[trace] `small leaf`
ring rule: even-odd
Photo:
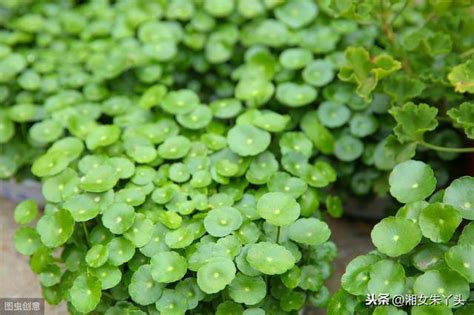
[[[21,224],[27,224],[34,220],[36,217],[38,213],[38,207],[35,201],[33,200],[28,200],[30,199],[20,202],[16,207],[14,213],[14,218],[16,223]]]

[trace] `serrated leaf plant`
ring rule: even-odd
[[[328,315],[350,314],[471,314],[473,310],[471,302],[472,295],[474,252],[473,239],[474,223],[474,177],[464,176],[454,180],[447,188],[434,193],[436,181],[430,166],[420,161],[409,160],[397,165],[390,174],[390,193],[404,204],[394,216],[386,217],[375,225],[371,233],[372,242],[376,249],[364,255],[358,256],[348,264],[341,280],[341,289],[332,297],[328,307]],[[378,303],[378,297],[389,294],[387,304]],[[396,300],[395,306],[391,301]],[[410,296],[415,297],[415,302]]]

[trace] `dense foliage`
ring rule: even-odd
[[[188,310],[203,313],[233,314],[294,313],[308,303],[324,308],[330,296],[323,282],[330,275],[336,251],[323,213],[340,218],[345,196],[393,195],[402,204],[421,200],[462,173],[460,154],[474,151],[467,142],[474,137],[474,103],[473,16],[468,1],[348,0],[97,0],[91,1],[3,0],[0,5],[0,179],[33,177],[42,181],[46,207],[35,227],[38,209],[30,200],[20,204],[15,213],[16,222],[26,225],[15,234],[16,250],[30,257],[31,269],[38,274],[48,303],[68,302],[70,312],[181,314]],[[413,158],[428,163],[431,167],[401,163]],[[413,179],[414,190],[406,191],[405,181]],[[399,174],[390,172],[398,164]]]
[[[465,176],[454,180],[448,187],[433,194],[436,182],[432,169],[425,163],[414,160],[409,160],[396,166],[390,175],[390,193],[405,205],[399,209],[395,216],[389,216],[374,226],[371,235],[376,250],[356,258],[348,264],[345,274],[341,277],[342,289],[333,296],[328,308],[328,315],[356,314],[398,315],[409,314],[474,314],[474,305],[467,303],[472,295],[474,251],[474,177]],[[387,294],[387,300],[398,299],[395,305],[389,302],[385,305],[377,304],[377,297]]]

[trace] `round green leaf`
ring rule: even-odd
[[[413,285],[413,292],[418,295],[422,294],[426,296],[439,295],[449,296],[460,295],[465,300],[469,299],[470,290],[468,281],[456,272],[448,269],[442,270],[430,270],[417,277]],[[448,299],[449,307],[453,307],[453,299]]]
[[[81,178],[80,188],[84,189],[85,191],[98,193],[107,191],[111,189],[115,186],[119,179],[112,166],[108,164],[103,164],[99,166],[88,171],[86,175]]]
[[[474,178],[465,176],[457,179],[452,182],[448,188],[446,188],[444,195],[443,202],[456,208],[462,216],[464,218],[470,220],[474,220]]]
[[[248,251],[247,260],[251,267],[265,274],[271,275],[284,273],[293,267],[295,263],[295,259],[291,252],[283,246],[266,242],[260,242],[252,245]]]
[[[234,263],[228,258],[221,257],[217,257],[212,259],[200,267],[197,272],[197,282],[201,290],[208,294],[216,293],[224,289],[228,285],[230,284],[235,277],[236,269]]]
[[[281,65],[285,68],[291,70],[301,69],[311,62],[313,58],[311,51],[303,48],[288,48],[281,53],[279,59]]]
[[[344,289],[348,292],[354,295],[366,295],[368,292],[368,283],[370,279],[370,275],[371,267],[374,263],[380,260],[380,256],[369,254],[360,256],[359,256],[352,260],[346,267],[345,273],[341,276],[341,284]]]
[[[422,209],[419,218],[419,225],[424,236],[437,243],[447,243],[451,238],[462,220],[462,218],[456,209],[450,206],[440,203],[433,203]]]
[[[324,60],[314,60],[305,67],[302,73],[303,78],[305,82],[314,86],[319,87],[323,86],[327,84],[333,80],[334,76],[334,71],[331,64]]]
[[[303,155],[308,158],[313,154],[313,145],[311,141],[304,133],[300,132],[285,132],[281,137],[279,141],[280,149],[282,154],[293,152],[297,152]]]
[[[127,204],[123,203],[115,203],[106,208],[102,216],[102,222],[112,233],[117,234],[121,234],[127,231],[133,225],[135,218],[135,212],[133,207]]]
[[[42,243],[48,247],[57,247],[65,243],[71,236],[74,230],[74,220],[70,213],[66,210],[60,210],[50,214],[46,214],[38,221],[37,226],[37,231],[41,238]]]
[[[294,198],[299,198],[305,192],[307,188],[307,184],[302,180],[296,177],[292,177],[286,173],[282,172],[276,172],[271,178],[267,185],[270,192],[282,192],[286,193],[290,195]]]
[[[128,291],[132,300],[138,304],[143,305],[147,305],[155,303],[159,299],[161,295],[163,290],[163,286],[153,280],[151,273],[151,265],[142,265],[133,274],[131,278],[130,283],[128,287]]]
[[[414,267],[421,271],[426,271],[431,269],[435,269],[439,267],[444,266],[444,255],[448,248],[444,245],[431,243],[427,243],[416,250],[416,251],[411,258],[412,263]]]
[[[474,282],[474,274],[472,270],[474,267],[474,245],[457,245],[452,247],[446,252],[445,257],[446,262],[451,269],[461,274],[465,279],[471,283]]]
[[[420,229],[417,224],[410,220],[398,217],[389,217],[382,220],[382,221],[375,225],[371,233],[372,241],[379,251],[391,257],[395,257],[400,256],[409,252],[416,247],[421,240],[422,234]]]
[[[133,256],[135,252],[135,246],[131,242],[126,239],[122,237],[114,237],[107,245],[109,256],[109,262],[115,266],[119,266],[130,260]]]
[[[300,213],[300,207],[296,200],[288,194],[280,192],[271,192],[265,194],[258,200],[257,205],[257,210],[259,215],[263,218],[270,223],[274,225],[281,226],[288,225],[294,222],[299,217]]]
[[[232,207],[220,207],[210,211],[207,215],[204,220],[204,226],[207,232],[211,235],[217,237],[222,237],[227,235],[236,230],[242,225],[243,219],[241,213],[236,209]]]
[[[158,147],[158,155],[164,159],[172,160],[182,158],[187,155],[190,149],[191,145],[190,141],[186,137],[182,136],[173,136],[166,139],[165,142]]]
[[[21,224],[27,224],[34,220],[36,217],[38,213],[38,207],[35,201],[33,200],[28,200],[30,199],[20,202],[16,207],[14,213],[14,218],[16,223]]]
[[[389,178],[390,190],[391,195],[395,197],[399,202],[406,203],[422,200],[426,198],[432,194],[436,186],[436,180],[433,171],[429,166],[422,162],[413,160],[411,160],[398,164],[392,171]]]
[[[266,150],[270,143],[270,138],[271,138],[269,133],[258,128],[250,125],[237,125],[230,129],[227,135],[227,141],[230,149],[234,152],[242,156],[254,156]]]
[[[254,305],[258,303],[264,299],[266,295],[266,284],[262,277],[251,277],[238,273],[234,279],[231,283],[228,288],[229,295],[234,301],[238,303],[242,303],[248,305]]]
[[[276,97],[279,102],[289,107],[301,107],[309,104],[315,101],[317,97],[318,93],[316,89],[310,85],[304,84],[298,84],[291,82],[285,82],[277,85]]]
[[[100,147],[108,146],[114,143],[119,140],[120,134],[120,128],[115,125],[102,125],[104,126],[99,126],[93,129],[88,135],[86,139],[86,144],[89,150],[94,150]]]
[[[176,292],[186,298],[188,305],[188,309],[191,310],[197,307],[200,301],[204,299],[205,293],[201,291],[199,287],[195,278],[188,278],[181,281],[176,285]]]
[[[365,114],[361,114],[357,113],[351,118],[350,123],[350,130],[353,135],[360,138],[368,136],[374,133],[378,129],[379,123],[377,119],[373,115]]]
[[[92,267],[95,268],[99,267],[103,265],[107,262],[109,253],[108,252],[108,248],[105,246],[101,244],[97,244],[97,245],[92,246],[87,252],[85,259],[87,264]]]
[[[159,312],[160,315],[185,315],[188,305],[186,301],[186,298],[179,293],[174,290],[170,289],[164,289],[162,294],[156,303],[156,308]]]
[[[242,109],[242,105],[240,101],[236,99],[221,99],[213,101],[209,105],[210,109],[211,109],[214,116],[221,119],[228,119],[237,116]]]
[[[303,218],[298,220],[289,226],[289,238],[294,241],[303,244],[316,246],[321,244],[325,242],[330,238],[331,232],[329,228],[326,223],[319,220],[315,218]]]
[[[171,114],[185,114],[190,112],[197,107],[200,103],[199,97],[196,94],[196,93],[190,90],[180,90],[176,91],[172,91],[167,94],[166,95],[161,103],[161,107],[167,112]]]
[[[45,268],[42,271],[39,276],[40,282],[43,287],[51,287],[57,284],[61,281],[61,270],[58,266],[54,264],[50,264]]]
[[[362,141],[349,135],[340,137],[336,140],[334,149],[334,153],[337,158],[342,161],[348,162],[353,161],[358,158],[363,154],[364,146]]]
[[[91,273],[94,275],[100,280],[101,284],[102,290],[106,290],[114,287],[119,283],[122,278],[122,274],[119,268],[110,264],[107,263],[98,268],[95,268],[91,269]]]
[[[89,220],[95,217],[99,214],[100,209],[98,204],[94,201],[92,197],[88,195],[77,195],[68,199],[63,205],[64,209],[68,210],[72,215],[76,222],[81,222]]]
[[[392,261],[393,260],[384,259],[374,263],[370,268],[370,279],[368,282],[368,292],[376,295],[385,293],[391,295],[389,296],[403,295],[405,291],[405,285],[406,281],[404,268],[400,263]]]
[[[313,1],[309,0],[293,0],[295,1],[290,1],[280,6],[275,9],[275,16],[280,20],[289,26],[293,28],[300,28],[308,24],[317,16],[318,12],[318,6]]]
[[[74,281],[69,293],[71,300],[70,300],[72,304],[76,310],[83,313],[87,313],[91,312],[96,308],[100,301],[101,297],[101,284],[99,280],[95,277],[91,275],[81,274]]]
[[[339,127],[345,124],[350,118],[351,113],[349,109],[343,104],[337,102],[329,101],[324,101],[319,107],[317,113],[319,119],[323,125],[330,128],[334,128]]]
[[[212,111],[208,106],[200,105],[189,112],[177,116],[177,121],[184,127],[188,129],[194,130],[201,129],[205,127],[209,124],[212,119]]]
[[[160,283],[170,283],[175,282],[183,278],[187,271],[187,260],[176,252],[169,251],[167,252],[160,252],[154,255],[151,260],[151,274],[154,280]]]
[[[63,133],[63,126],[58,122],[54,120],[50,119],[46,119],[36,123],[29,129],[29,134],[33,140],[39,143],[49,143],[54,141],[60,137]]]
[[[15,231],[14,238],[13,238],[15,249],[20,253],[24,255],[31,255],[35,253],[37,249],[41,247],[42,244],[39,236],[36,230],[30,227],[21,227]]]

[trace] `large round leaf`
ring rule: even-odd
[[[185,258],[180,255],[176,252],[169,251],[167,252],[163,251],[156,254],[152,257],[151,262],[151,274],[154,280],[160,283],[171,283],[179,280],[186,274],[187,268],[187,262]]]
[[[236,209],[232,207],[220,207],[210,211],[207,215],[204,220],[204,225],[208,233],[213,236],[217,237],[221,237],[225,236],[229,234],[240,227],[243,221],[241,213]]]
[[[234,263],[228,258],[220,257],[212,259],[199,268],[197,274],[197,282],[201,290],[209,294],[217,293],[225,288],[229,284],[230,284],[235,277],[236,269]]]
[[[451,296],[460,295],[465,300],[469,299],[470,290],[468,281],[456,272],[451,270],[446,269],[444,270],[431,270],[417,277],[413,285],[413,292],[418,295],[422,294],[426,296],[437,295]],[[448,302],[450,307],[454,307],[454,300],[449,298]]]
[[[251,245],[247,255],[247,260],[251,267],[265,274],[271,275],[284,273],[293,267],[295,263],[295,259],[291,252],[283,246],[267,242],[262,242]]]
[[[370,279],[368,283],[368,291],[371,293],[376,295],[385,293],[391,296],[402,295],[405,291],[405,285],[406,281],[404,267],[399,263],[391,260],[385,259],[377,262],[373,264],[370,268],[370,273],[369,275]]]
[[[274,225],[281,226],[288,225],[294,222],[299,217],[300,213],[300,207],[297,202],[291,195],[280,192],[271,192],[263,195],[258,201],[257,206],[257,210],[259,215],[270,223]]]
[[[270,134],[267,132],[251,125],[237,125],[229,130],[227,137],[227,141],[230,149],[234,152],[242,156],[254,156],[266,150],[270,143]]]
[[[141,305],[148,305],[156,302],[161,295],[163,289],[162,285],[154,281],[151,274],[151,265],[142,265],[133,274],[131,278],[130,283],[128,287],[128,291],[133,301]]]
[[[413,160],[409,160],[396,166],[391,173],[389,178],[390,192],[399,202],[406,203],[423,200],[432,194],[436,187],[436,180],[432,169],[426,164],[422,162]]]
[[[474,274],[473,270],[474,266],[474,244],[467,244],[465,245],[457,245],[452,247],[446,252],[445,257],[446,262],[450,268],[457,272],[466,278],[470,283],[474,283]]]
[[[323,243],[329,239],[331,232],[327,224],[315,218],[303,218],[298,220],[289,226],[289,238],[296,242],[303,244],[310,245],[319,245]]]
[[[101,285],[99,279],[91,275],[81,274],[74,281],[69,293],[71,299],[70,301],[77,311],[84,313],[88,313],[93,311],[97,306],[100,301],[101,297]]]
[[[239,273],[234,279],[229,286],[228,291],[230,296],[235,302],[239,303],[243,303],[247,305],[254,305],[260,302],[265,298],[267,289],[266,284],[262,277],[252,277],[244,275]]]
[[[419,225],[424,236],[437,243],[447,243],[451,238],[462,220],[461,216],[456,209],[451,206],[440,203],[433,203],[421,210],[419,218]]]
[[[453,206],[459,211],[463,218],[470,220],[474,220],[474,178],[465,176],[457,179],[453,181],[450,185],[445,191],[443,201],[445,203]]]
[[[374,227],[371,233],[372,242],[380,252],[392,257],[396,257],[407,253],[416,247],[421,240],[422,234],[417,224],[410,220],[398,217],[389,217],[384,219],[376,225]]]

